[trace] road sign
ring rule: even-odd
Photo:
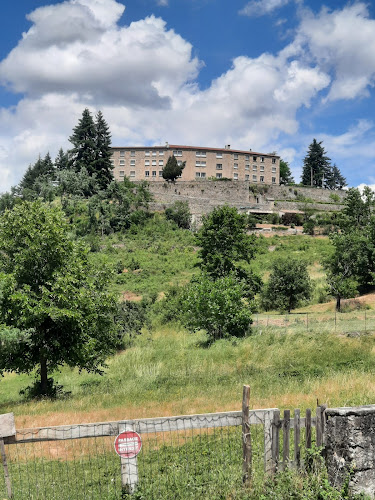
[[[114,443],[115,450],[118,455],[123,458],[133,458],[137,456],[141,449],[142,445],[141,437],[137,432],[133,431],[124,431],[117,436]]]

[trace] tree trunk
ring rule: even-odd
[[[341,311],[341,296],[337,296],[336,299],[336,311],[339,312]]]
[[[41,393],[42,395],[46,395],[48,391],[48,378],[47,365],[47,361],[43,355],[40,360],[40,375],[41,389]]]

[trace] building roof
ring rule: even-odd
[[[229,153],[239,153],[244,154],[265,156],[280,157],[275,153],[262,153],[250,150],[243,150],[231,149],[230,146],[223,148],[217,148],[198,146],[192,146],[180,145],[168,144],[164,146],[114,146],[110,149],[117,149],[140,150],[157,150],[164,149],[179,150],[190,150],[207,151]]]

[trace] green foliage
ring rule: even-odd
[[[147,312],[149,305],[147,301],[138,302],[125,301],[118,304],[118,307],[115,319],[117,326],[118,324],[119,336],[124,347],[136,335],[142,334],[141,333],[142,328],[150,326],[149,316]]]
[[[301,179],[304,186],[320,187],[330,189],[341,189],[347,185],[346,180],[341,174],[340,170],[335,165],[332,167],[330,162],[330,158],[327,156],[321,141],[317,142],[315,138],[309,146],[308,152],[304,159],[304,165]]]
[[[107,269],[94,269],[88,262],[86,249],[69,239],[69,227],[60,210],[37,202],[31,203],[26,202],[6,212],[0,217],[0,321],[5,327],[19,330],[24,333],[14,353],[14,342],[9,344],[13,353],[11,358],[1,360],[0,371],[31,372],[37,365],[40,378],[40,388],[43,395],[48,393],[48,375],[64,363],[99,373],[107,355],[116,347],[117,339],[113,318],[115,300],[108,292],[109,277]]]
[[[191,215],[188,202],[180,201],[176,201],[169,207],[165,211],[165,215],[167,220],[171,220],[176,223],[179,228],[189,229],[191,224]]]
[[[284,161],[285,160],[280,159],[280,184],[283,185],[287,185],[294,184],[294,179],[291,172],[288,162]]]
[[[290,311],[298,306],[302,302],[307,300],[311,297],[312,289],[311,281],[308,273],[306,264],[302,261],[294,258],[280,259],[274,262],[269,280],[263,291],[262,298],[263,304],[266,309],[277,309],[281,311]]]
[[[175,182],[176,179],[182,175],[182,172],[185,167],[186,162],[182,162],[179,166],[177,160],[174,155],[170,155],[168,159],[166,164],[163,169],[163,179],[167,180],[168,181]]]
[[[203,217],[203,225],[196,237],[197,241],[200,246],[199,256],[201,260],[201,268],[211,276],[215,278],[227,275],[239,269],[238,261],[248,261],[254,256],[256,247],[255,240],[255,236],[249,236],[246,234],[247,226],[247,219],[245,215],[239,214],[235,208],[225,205],[221,207],[217,207],[210,213]]]
[[[315,225],[315,223],[313,219],[312,218],[308,218],[308,219],[303,225],[303,232],[306,234],[310,235],[314,235]]]
[[[329,197],[332,201],[336,203],[340,202],[340,197],[339,195],[335,193],[331,193],[329,196]]]
[[[251,310],[249,306],[243,299],[245,292],[243,284],[236,279],[236,276],[230,275],[219,277],[214,280],[208,276],[203,274],[193,280],[187,288],[182,298],[183,302],[181,305],[185,313],[184,321],[187,327],[192,330],[204,329],[207,333],[210,342],[218,339],[230,336],[241,337],[245,336],[250,330],[250,326],[252,322],[251,315]]]

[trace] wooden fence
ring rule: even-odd
[[[306,416],[301,419],[300,410],[294,410],[294,418],[290,417],[290,410],[285,410],[282,420],[280,410],[276,408],[253,410],[249,409],[250,387],[244,386],[242,411],[238,411],[168,417],[129,420],[25,429],[15,429],[12,413],[0,417],[0,445],[7,495],[12,499],[12,487],[5,450],[5,444],[9,449],[14,445],[32,443],[59,442],[69,440],[78,440],[111,436],[115,437],[125,430],[132,430],[141,435],[159,435],[165,433],[198,432],[203,429],[213,432],[217,429],[229,428],[242,426],[242,474],[243,482],[248,485],[251,483],[253,461],[250,426],[262,426],[263,434],[264,470],[266,474],[273,474],[289,466],[300,467],[304,464],[301,455],[301,447],[310,448],[312,444],[312,428],[316,427],[315,440],[317,446],[323,445],[324,421],[324,407],[318,407],[314,418],[310,409],[306,411]],[[137,458],[119,458],[118,474],[121,478],[121,486],[129,493],[133,493],[139,483]],[[280,436],[283,436],[281,450],[280,443]],[[302,443],[301,434],[305,438]],[[289,457],[292,449],[293,456]],[[293,443],[290,442],[293,435]]]

